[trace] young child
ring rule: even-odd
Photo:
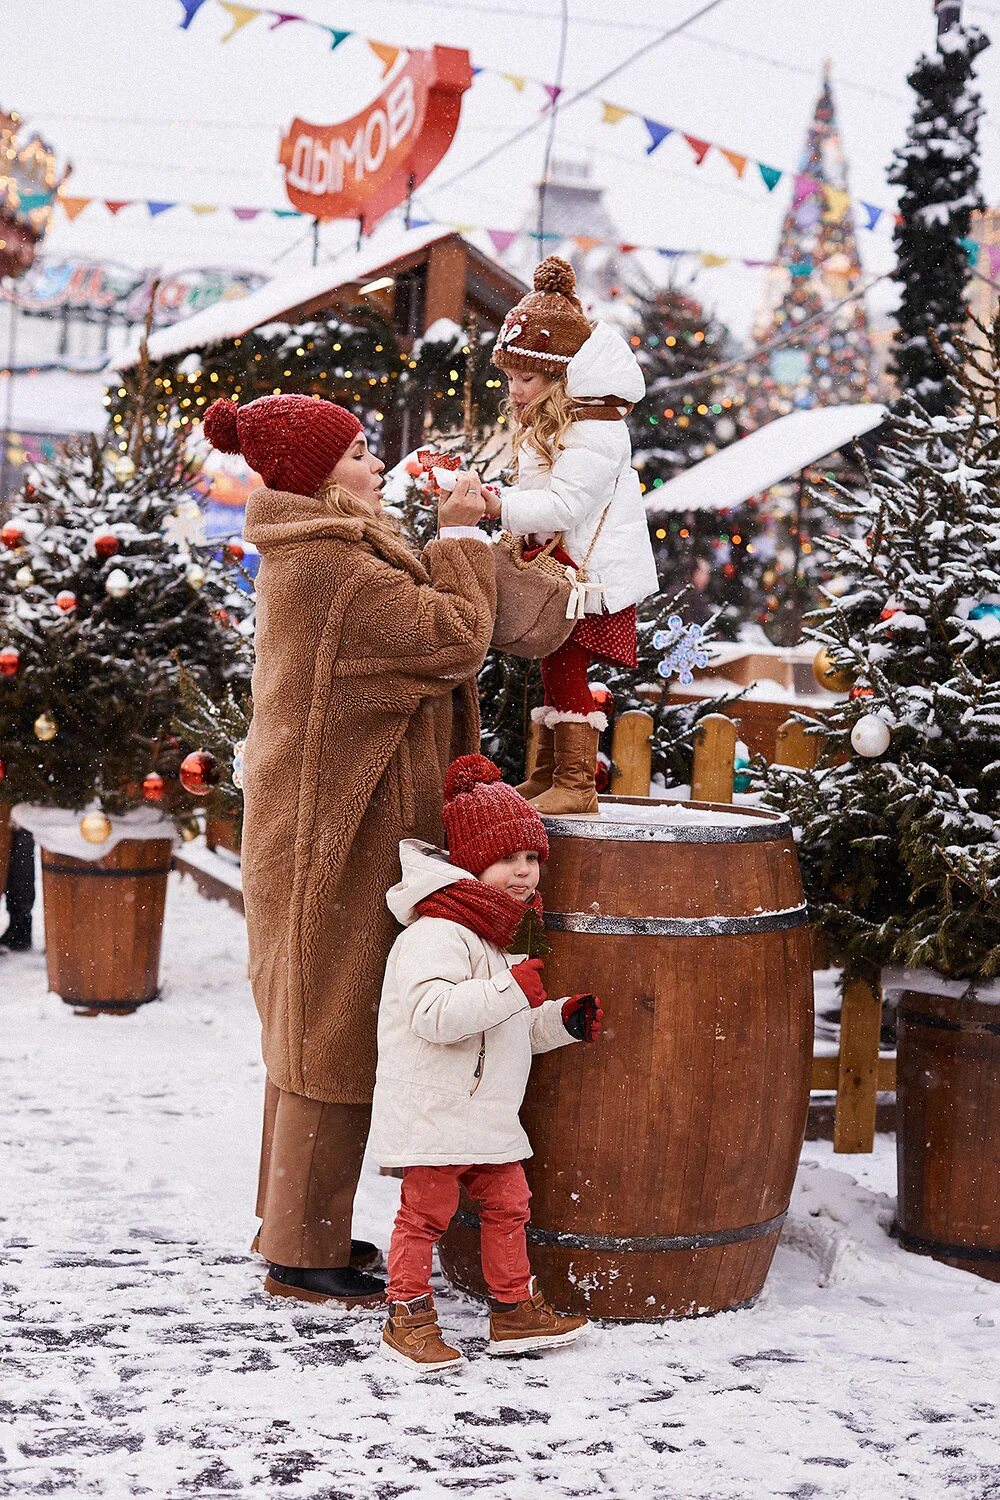
[[[388,905],[405,928],[389,955],[378,1020],[379,1055],[369,1145],[380,1165],[403,1168],[401,1199],[389,1250],[389,1311],[379,1352],[421,1374],[458,1364],[463,1356],[441,1337],[429,1281],[433,1248],[457,1211],[460,1185],[479,1206],[483,1272],[490,1295],[490,1351],[503,1354],[564,1344],[576,1340],[588,1320],[558,1315],[546,1305],[531,1276],[525,1234],[530,1194],[521,1161],[532,1153],[518,1116],[533,1056],[576,1040],[593,1041],[601,1031],[602,1011],[594,995],[547,1000],[541,976],[542,962],[509,951],[528,908],[540,917],[539,864],[549,853],[543,821],[483,755],[466,755],[453,762],[446,775],[443,814],[450,855],[416,839],[399,845],[403,879],[387,894]]]
[[[561,532],[558,561],[587,568],[586,612],[562,647],[541,663],[545,706],[532,712],[538,724],[538,751],[530,779],[517,789],[545,814],[598,813],[594,773],[599,734],[608,721],[593,705],[586,674],[593,658],[628,666],[636,666],[636,605],[659,588],[639,478],[632,467],[630,439],[624,418],[645,393],[643,374],[626,340],[603,322],[591,327],[575,294],[575,276],[568,262],[553,255],[536,267],[533,291],[508,312],[496,340],[492,362],[507,374],[516,484],[487,499],[487,515],[500,520],[506,532],[531,538],[539,548]]]

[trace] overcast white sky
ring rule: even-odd
[[[321,124],[349,116],[377,92],[381,67],[353,38],[331,54],[321,33],[291,25],[270,34],[259,19],[223,47],[227,16],[208,0],[188,31],[179,30],[179,0],[37,0],[5,8],[0,104],[24,114],[75,166],[70,191],[79,195],[287,207],[275,154],[281,130],[295,114]],[[830,59],[854,194],[871,202],[893,204],[884,169],[903,136],[912,106],[905,73],[934,36],[931,0],[726,0],[684,34],[656,46],[658,33],[698,10],[704,0],[568,0],[571,19],[565,78],[567,92],[584,86],[641,46],[644,53],[597,95],[781,168],[795,168],[825,59]],[[560,114],[556,151],[589,155],[624,239],[756,257],[773,255],[788,192],[784,183],[770,196],[753,173],[740,183],[723,159],[712,156],[698,169],[680,136],[668,139],[650,159],[640,122],[601,125],[599,104],[590,99]],[[476,64],[553,79],[559,44],[559,0],[288,0],[288,9],[399,45],[451,44],[469,47]],[[309,263],[301,223],[263,219],[240,225],[228,213],[202,218],[180,208],[151,221],[143,208],[128,208],[115,219],[95,204],[70,225],[60,214],[46,248],[144,266],[234,265],[273,272]],[[539,173],[546,133],[541,129],[450,189],[436,189],[433,176],[420,195],[425,210],[443,218],[504,228],[521,224]],[[458,138],[436,175],[440,182],[537,116],[543,96],[491,78],[477,80],[466,99]],[[988,114],[981,133],[985,197],[1000,203],[1000,0],[965,6],[967,17],[998,37],[979,63],[980,84]],[[727,268],[701,272],[696,289],[740,333],[747,331],[761,288],[761,273]],[[888,229],[860,236],[866,271],[887,270],[892,260]],[[325,254],[354,239],[352,227],[332,224],[322,232]],[[872,299],[877,311],[892,303],[885,287]]]

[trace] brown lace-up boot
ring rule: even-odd
[[[416,1374],[428,1374],[463,1363],[462,1352],[444,1342],[439,1326],[434,1301],[430,1295],[408,1301],[390,1303],[379,1351],[383,1358],[407,1366]]]
[[[544,1300],[543,1295],[532,1278],[529,1288],[529,1300],[516,1304],[503,1304],[490,1300],[490,1332],[489,1353],[494,1354],[509,1354],[558,1346],[574,1342],[588,1325],[588,1319],[557,1314]]]

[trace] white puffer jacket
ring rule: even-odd
[[[397,938],[388,959],[378,1018],[378,1060],[369,1148],[380,1166],[467,1165],[520,1161],[533,1153],[518,1116],[534,1055],[573,1042],[562,1023],[560,999],[532,1009],[509,970],[525,955],[506,954],[458,923],[415,915],[415,905],[438,889],[473,876],[449,863],[445,854],[420,840],[407,840],[399,845],[403,879],[387,893],[388,906],[407,929]]]
[[[604,585],[603,606],[613,614],[658,592],[658,580],[639,478],[631,463],[631,445],[625,422],[584,419],[573,423],[552,468],[546,468],[531,448],[520,448],[518,485],[501,491],[501,521],[504,529],[518,536],[564,534],[564,550],[581,565],[609,500],[611,505],[587,567],[589,580]],[[640,366],[625,339],[608,325],[600,322],[567,366],[567,391],[575,399],[614,396],[635,404],[646,393]],[[588,596],[587,613],[602,613],[602,599],[595,593]]]

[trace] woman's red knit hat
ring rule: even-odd
[[[261,475],[267,488],[314,496],[364,426],[353,413],[329,401],[292,393],[261,397],[241,407],[225,397],[214,402],[203,417],[205,434],[214,447],[229,454],[241,453],[251,467]]]
[[[542,860],[548,859],[549,847],[545,826],[539,814],[516,790],[503,782],[499,768],[485,756],[473,754],[459,757],[449,766],[445,779],[442,818],[447,834],[449,855],[452,862],[478,876],[491,864],[523,850],[534,850]]]

